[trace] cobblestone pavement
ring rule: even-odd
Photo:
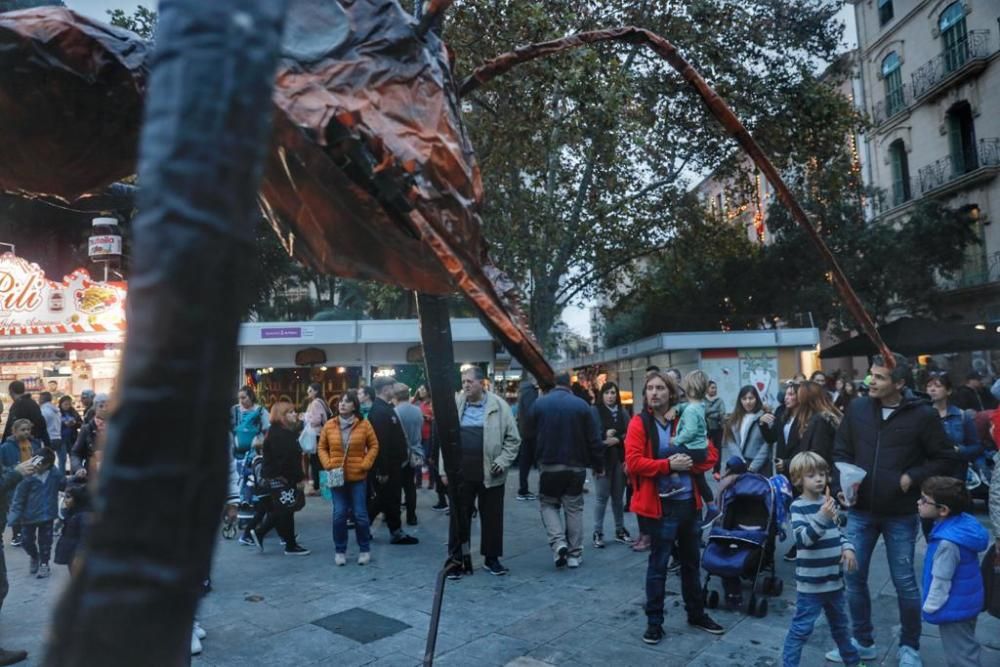
[[[642,644],[645,556],[615,542],[598,551],[589,544],[593,495],[587,494],[585,555],[581,569],[555,571],[535,503],[515,501],[516,480],[510,479],[507,486],[504,563],[512,570],[508,577],[495,577],[480,568],[474,576],[447,584],[436,654],[436,665],[683,665],[713,667],[725,665],[762,667],[779,664],[782,642],[795,606],[791,564],[780,562],[779,573],[786,581],[784,595],[771,601],[768,617],[759,619],[724,611],[711,612],[728,631],[720,638],[686,626],[677,577],[668,579],[666,639],[655,648]],[[352,534],[347,567],[334,566],[329,501],[313,496],[296,520],[301,542],[313,551],[309,557],[283,557],[276,535],[268,538],[265,553],[220,539],[213,576],[214,591],[202,602],[199,617],[208,634],[196,667],[312,665],[418,665],[423,657],[437,569],[443,560],[448,518],[431,510],[434,493],[419,491],[419,526],[409,529],[422,540],[417,546],[391,546],[385,526],[376,526],[371,565],[362,568],[355,563],[357,551]],[[68,575],[60,566],[47,581],[29,578],[27,557],[22,550],[6,547],[11,589],[0,618],[0,645],[30,650],[28,665],[37,665],[51,608]],[[879,546],[873,559],[871,586],[878,596],[873,605],[881,665],[894,665],[898,616],[883,547]],[[985,647],[983,665],[1000,665],[1000,620],[981,615],[977,635]],[[825,622],[821,620],[804,654],[802,665],[824,665],[823,652],[833,646]],[[945,665],[936,626],[923,625],[922,656],[927,667]],[[922,563],[924,543],[918,542],[918,573]],[[634,516],[627,516],[627,528],[636,534]],[[609,510],[606,533],[612,533]]]

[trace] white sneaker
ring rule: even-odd
[[[909,646],[901,645],[898,650],[897,656],[899,667],[922,667],[923,665],[919,652],[915,649]]]
[[[191,654],[192,656],[201,654],[203,649],[202,644],[200,640],[196,634],[192,631],[191,640]]]
[[[199,640],[204,639],[207,635],[206,631],[200,625],[196,620],[194,623],[194,634]]]
[[[567,567],[574,569],[580,567],[582,561],[582,557],[569,557],[567,560]]]
[[[370,561],[370,552],[360,552],[358,559],[358,565],[367,565]]]
[[[859,652],[861,660],[866,661],[876,660],[878,656],[878,652],[875,645],[867,646],[861,646],[856,639],[852,638],[852,642]],[[843,663],[843,660],[840,655],[839,650],[835,648],[829,651],[825,655],[825,659],[830,662]]]
[[[346,565],[346,553],[335,553],[335,564],[338,566],[342,566]]]

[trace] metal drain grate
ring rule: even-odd
[[[354,608],[313,621],[312,624],[360,643],[365,644],[383,639],[399,633],[412,626],[395,619],[360,608]]]

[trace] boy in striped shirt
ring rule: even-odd
[[[797,553],[795,577],[797,589],[796,612],[785,640],[783,655],[783,667],[798,667],[803,649],[821,612],[825,612],[830,629],[844,663],[849,667],[861,665],[859,652],[851,640],[846,605],[842,567],[850,571],[857,567],[854,548],[842,534],[837,522],[838,515],[835,502],[828,492],[829,465],[818,453],[806,451],[794,456],[788,469],[793,485],[801,490],[801,495],[791,504],[791,519]]]

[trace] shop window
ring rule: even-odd
[[[892,173],[892,206],[897,206],[911,199],[910,180],[905,144],[902,139],[897,139],[889,145],[889,154]]]
[[[880,25],[884,25],[893,18],[893,5],[892,0],[878,0],[878,13]]]
[[[897,53],[893,50],[883,59],[881,69],[885,87],[885,93],[886,117],[892,116],[905,106],[901,74],[901,62]]]
[[[943,48],[943,58],[946,73],[954,71],[966,63],[969,58],[969,47],[965,16],[965,12],[961,2],[954,2],[943,11],[939,18],[939,27]]]

